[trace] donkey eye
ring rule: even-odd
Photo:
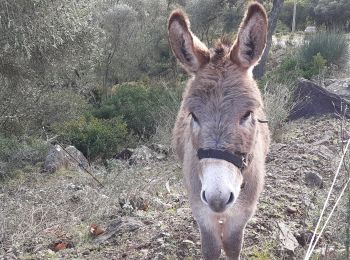
[[[240,121],[241,121],[241,125],[243,123],[252,117],[253,113],[252,111],[249,111],[245,113],[243,117],[242,117]]]
[[[198,119],[194,113],[192,112],[189,113],[189,114],[196,123],[200,123],[198,121]]]

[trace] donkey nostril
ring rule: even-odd
[[[234,199],[234,195],[232,191],[230,194],[230,195],[229,199],[226,204],[228,204],[232,203]]]
[[[203,191],[202,194],[202,199],[207,203],[208,203],[205,195],[205,191]]]

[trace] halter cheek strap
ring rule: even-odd
[[[202,149],[198,149],[197,155],[199,159],[211,158],[224,160],[230,163],[231,163],[241,170],[245,168],[247,165],[245,156],[243,155],[240,156],[232,153],[226,150],[208,149],[204,149],[200,148]]]

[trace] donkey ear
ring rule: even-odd
[[[168,30],[169,40],[173,53],[188,72],[193,73],[197,72],[202,66],[209,62],[210,56],[208,48],[191,32],[190,28],[190,24],[186,14],[181,10],[176,10],[171,13],[168,22]]]
[[[256,65],[260,58],[262,54],[266,44],[267,31],[268,23],[266,11],[262,5],[254,1],[248,8],[246,12],[240,27],[237,39],[231,51],[230,56],[231,60],[236,63],[240,64],[243,68],[248,68]]]

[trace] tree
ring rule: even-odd
[[[273,5],[269,15],[269,26],[266,46],[260,61],[258,65],[254,68],[253,72],[254,78],[259,79],[264,75],[265,71],[265,67],[268,57],[269,51],[271,47],[272,41],[272,36],[276,28],[277,24],[278,16],[283,6],[283,4],[284,0],[273,0]]]
[[[99,55],[97,45],[99,37],[94,24],[94,9],[95,5],[92,1],[84,0],[78,2],[66,0],[60,1],[29,0],[25,1],[19,0],[0,0],[0,33],[1,37],[0,44],[1,51],[0,74],[0,131],[16,123],[26,129],[41,128],[40,119],[43,115],[40,105],[54,92],[63,91],[69,89],[78,94],[88,93],[88,89],[93,82],[94,74],[94,66]],[[65,113],[66,116],[74,115],[74,110],[69,113]],[[58,113],[57,109],[51,112]],[[57,94],[56,98],[62,96]],[[36,122],[35,126],[31,123]]]
[[[283,23],[289,28],[293,28],[293,23],[294,5],[295,7],[296,16],[295,19],[295,30],[304,30],[306,26],[306,23],[307,19],[310,19],[309,14],[308,16],[309,9],[311,5],[308,1],[296,0],[286,0],[283,5],[282,9],[279,15],[279,20]]]
[[[298,1],[294,0],[293,11],[292,27],[292,31],[293,33],[295,32],[296,20],[296,10],[297,2]]]
[[[328,29],[340,28],[348,30],[350,25],[350,1],[348,0],[330,1],[332,0],[318,0],[317,4],[315,5],[311,14],[315,20],[317,24],[321,25],[325,25]]]

